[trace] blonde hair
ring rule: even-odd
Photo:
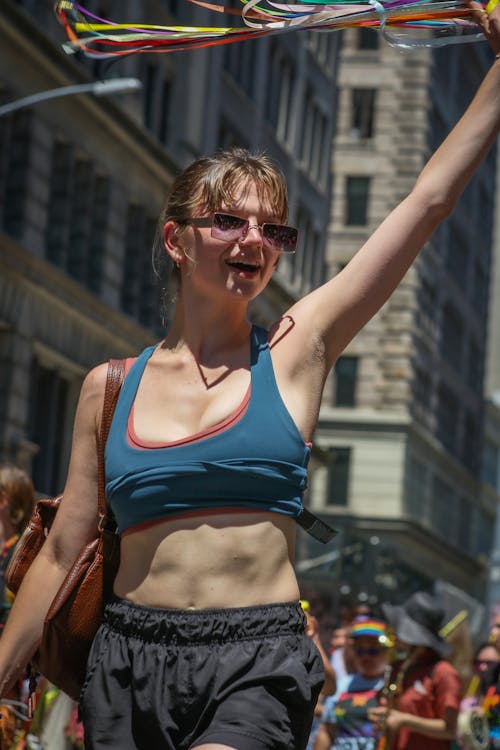
[[[22,532],[27,523],[32,513],[35,501],[35,494],[33,484],[28,475],[21,469],[13,465],[2,465],[0,468],[0,492],[5,493],[8,501],[10,518],[17,531]]]
[[[210,213],[234,202],[240,188],[251,182],[255,183],[259,198],[267,202],[280,221],[286,222],[288,215],[288,195],[285,177],[283,173],[270,157],[263,153],[253,153],[243,148],[235,147],[196,160],[175,179],[163,210],[160,215],[153,250],[153,268],[158,278],[169,287],[172,283],[172,276],[177,288],[179,283],[179,277],[163,245],[163,229],[166,222],[172,220],[182,225],[199,211]],[[168,298],[174,296],[171,288],[164,288],[162,294],[162,305],[164,314],[170,302]]]

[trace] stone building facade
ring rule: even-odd
[[[483,381],[487,335],[488,298],[495,189],[495,154],[490,155],[453,213],[432,238],[393,296],[344,352],[322,409],[317,439],[331,463],[317,472],[312,490],[312,505],[339,524],[346,546],[360,544],[365,551],[358,562],[345,558],[346,572],[366,597],[402,598],[417,587],[431,587],[439,578],[478,600],[484,600],[488,554],[491,548],[497,500],[496,490],[483,482],[481,471],[483,435]],[[378,41],[376,34],[352,30],[345,34],[339,70],[339,117],[333,157],[334,183],[327,255],[331,272],[338,272],[387,214],[409,192],[423,164],[462,113],[490,61],[489,50],[480,44],[439,49],[421,49],[404,53]]]

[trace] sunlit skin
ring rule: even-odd
[[[381,675],[388,661],[388,650],[379,643],[377,638],[368,636],[360,636],[351,640],[353,656],[357,672],[367,678],[373,678]],[[373,654],[363,653],[363,649],[377,649],[377,653]]]
[[[229,294],[245,305],[262,291],[268,283],[279,259],[280,253],[263,246],[261,230],[257,228],[266,222],[280,223],[281,219],[273,210],[270,204],[260,199],[254,182],[250,182],[242,187],[234,205],[222,205],[219,209],[249,220],[250,226],[247,235],[237,243],[229,245],[222,241],[211,237],[210,228],[198,228],[191,225],[180,227],[173,221],[167,222],[164,229],[165,244],[166,250],[180,266],[182,281],[182,294],[187,303],[192,296],[198,306],[205,298],[212,311],[214,299],[214,290],[218,295]],[[254,271],[246,270],[237,266],[238,262],[254,266]],[[228,304],[221,295],[220,300],[221,304]],[[195,215],[206,216],[205,212],[201,211]]]
[[[330,646],[332,651],[345,646],[347,637],[347,628],[337,628],[333,630],[330,641]]]
[[[253,226],[239,243],[228,244],[212,237],[209,229],[167,222],[164,230],[165,250],[180,267],[181,291],[175,316],[165,342],[154,354],[144,373],[135,399],[134,428],[141,439],[150,442],[182,439],[224,420],[241,402],[250,384],[247,305],[269,282],[281,253],[264,247],[260,229]],[[214,516],[170,519],[122,538],[122,563],[115,582],[115,592],[120,596],[142,604],[182,607],[243,606],[269,601],[286,601],[298,598],[299,592],[293,569],[295,525],[291,518],[257,511],[240,516],[221,511]],[[219,208],[248,220],[250,225],[283,221],[260,196],[252,182],[242,187],[234,203]],[[311,409],[301,413],[295,409],[295,400],[282,373],[281,358],[285,348],[281,343],[272,352],[277,381],[292,416],[305,440],[309,439]],[[192,346],[195,341],[206,342],[204,331],[209,328],[212,336],[220,331],[225,339],[234,330],[232,352],[218,356]],[[238,267],[239,263],[252,266],[252,270]],[[205,215],[200,209],[195,215]]]

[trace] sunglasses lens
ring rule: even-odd
[[[247,229],[248,227],[248,221],[239,217],[218,213],[213,214],[212,233],[212,237],[229,242],[234,242],[241,238]]]
[[[475,660],[473,665],[475,669],[481,671],[485,671],[493,668],[497,666],[499,662],[491,660]]]
[[[285,225],[267,223],[263,225],[263,236],[268,245],[270,245],[273,249],[285,252],[294,252],[296,248],[298,233],[297,229],[293,227]]]
[[[368,647],[366,648],[360,647],[355,649],[355,651],[356,655],[361,656],[365,655],[370,656],[375,656],[379,654],[380,653],[380,649],[373,647],[372,648]]]

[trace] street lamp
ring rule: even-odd
[[[0,117],[22,108],[27,107],[52,99],[70,95],[74,95],[84,93],[91,93],[97,96],[104,96],[119,93],[131,93],[142,89],[142,83],[138,78],[128,78],[120,78],[110,79],[103,81],[66,86],[40,92],[0,106]]]

